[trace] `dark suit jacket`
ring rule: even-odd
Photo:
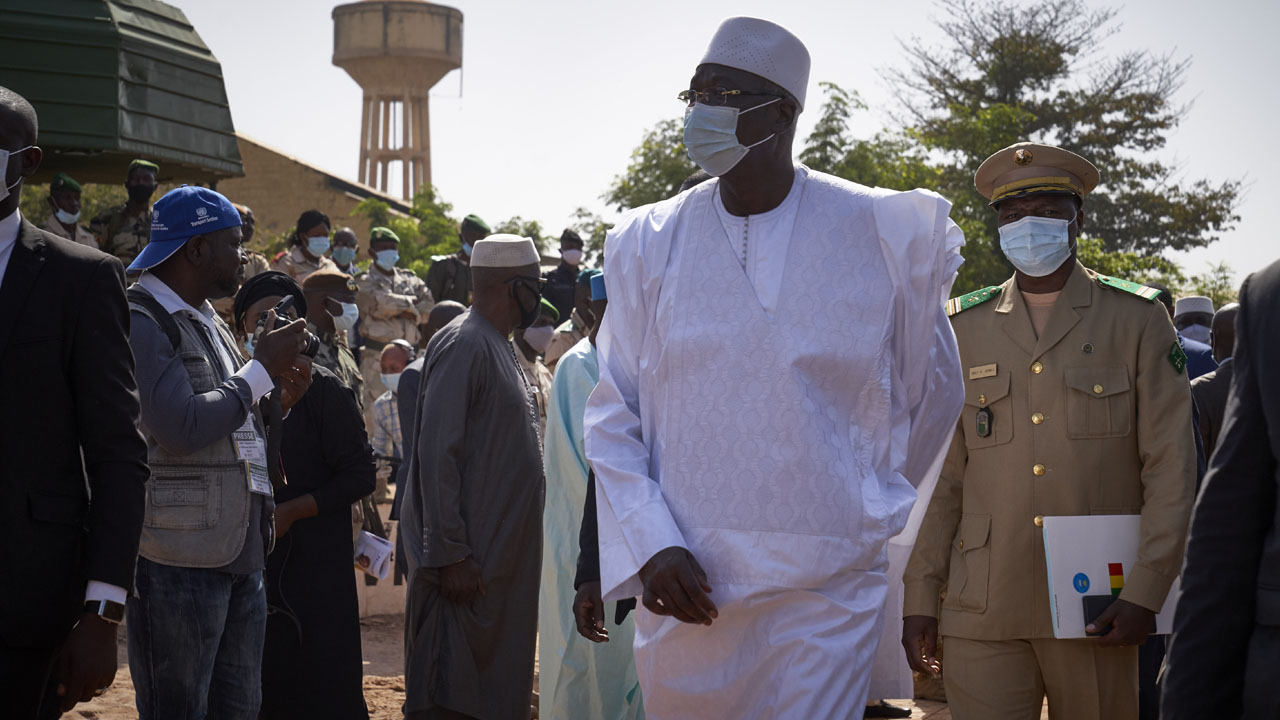
[[[1189,379],[1193,380],[1215,370],[1218,365],[1213,357],[1211,347],[1207,344],[1186,338],[1179,334],[1178,339],[1181,346],[1187,357],[1186,371]]]
[[[1273,369],[1280,354],[1280,261],[1250,277],[1241,289],[1232,387],[1217,447],[1194,511],[1182,579],[1182,594],[1176,616],[1163,689],[1163,719],[1172,720],[1211,717],[1239,717],[1243,709],[1277,705],[1280,689],[1274,681],[1275,665],[1245,661],[1262,650],[1276,654],[1280,648],[1249,647],[1252,639],[1275,638],[1280,621],[1280,509],[1277,505],[1280,449],[1280,381]],[[1269,696],[1257,696],[1259,687]]]
[[[397,406],[401,432],[400,448],[411,448],[416,445],[417,439],[415,420],[424,358],[420,358],[408,364],[402,372],[396,390],[398,401]],[[409,457],[412,453],[406,451],[406,458],[400,464],[397,474],[397,491],[394,499],[390,519],[398,521],[403,496],[409,469]]]
[[[1199,430],[1204,442],[1206,455],[1211,456],[1216,447],[1225,416],[1233,371],[1233,362],[1228,357],[1216,370],[1196,378],[1192,383],[1192,393],[1199,411]]]
[[[0,644],[13,647],[50,647],[61,643],[81,612],[88,578],[131,589],[144,509],[144,487],[149,475],[146,445],[138,429],[139,402],[128,335],[129,321],[122,264],[116,258],[45,232],[24,220],[0,285],[0,525],[0,546],[4,553],[4,589],[0,593]]]

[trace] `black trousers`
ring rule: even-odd
[[[50,720],[61,717],[53,672],[58,655],[58,648],[14,648],[0,645],[0,717],[9,720]]]
[[[1157,681],[1165,659],[1168,635],[1151,635],[1143,645],[1139,647],[1139,720],[1159,720],[1160,712],[1160,690]]]

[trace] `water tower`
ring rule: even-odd
[[[332,13],[335,28],[333,64],[343,68],[363,88],[359,181],[387,193],[391,166],[398,163],[403,178],[402,195],[408,201],[418,188],[431,183],[428,90],[450,71],[462,66],[462,13],[456,9],[419,0],[365,0],[335,7]]]

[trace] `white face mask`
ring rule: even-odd
[[[780,101],[779,97],[744,110],[729,106],[714,106],[698,103],[686,108],[683,140],[691,160],[710,175],[718,177],[728,172],[746,156],[749,150],[775,137],[775,133],[749,146],[742,145],[736,136],[738,120],[740,115]]]
[[[5,184],[4,181],[8,175],[8,165],[12,156],[21,153],[34,147],[34,144],[14,151],[9,151],[0,149],[0,202],[4,201],[10,193],[10,190],[23,180],[21,176],[11,184]]]
[[[583,254],[583,250],[566,250],[561,253],[562,258],[567,264],[575,266],[579,264],[581,261]]]
[[[384,387],[394,393],[396,393],[398,389],[398,383],[402,373],[387,374],[383,372],[380,376]]]
[[[77,222],[81,214],[80,212],[72,214],[65,211],[59,208],[55,210],[55,215],[59,222],[69,225]]]
[[[540,354],[545,353],[549,346],[555,333],[555,327],[550,325],[545,326],[531,327],[523,330],[525,342],[536,351]]]
[[[347,332],[354,328],[359,318],[359,313],[358,306],[353,303],[340,302],[343,311],[341,315],[334,316],[334,324],[336,329],[340,332]]]
[[[1032,216],[1027,216],[998,228],[1002,251],[1013,266],[1027,276],[1036,277],[1046,276],[1057,270],[1070,258],[1072,250],[1068,227],[1076,219],[1074,214],[1070,220]]]

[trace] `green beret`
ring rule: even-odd
[[[400,240],[396,234],[387,227],[379,226],[371,229],[369,239],[370,244],[388,241],[399,244]]]
[[[558,310],[545,298],[541,298],[541,314],[550,315],[558,324],[560,317]]]
[[[158,174],[159,172],[159,167],[157,164],[141,159],[134,159],[129,165],[128,172],[132,172],[135,168],[140,168],[145,170],[149,170]]]
[[[590,287],[591,278],[597,275],[603,274],[601,270],[592,268],[588,268],[581,271],[578,275],[576,283],[585,287]]]
[[[50,189],[51,194],[63,190],[68,190],[76,192],[82,192],[82,186],[76,181],[64,172],[60,172],[51,180]]]
[[[489,225],[477,215],[471,213],[462,220],[462,230],[476,230],[488,233],[492,232]]]

